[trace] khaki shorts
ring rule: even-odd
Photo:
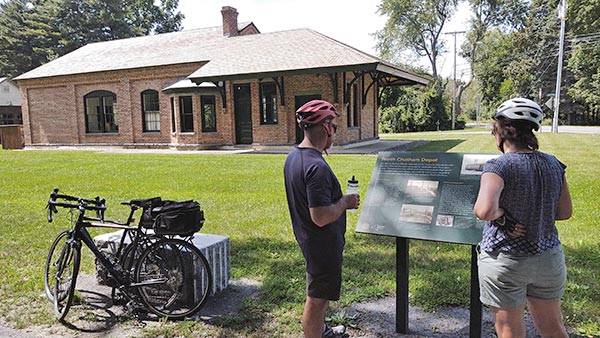
[[[479,252],[478,263],[480,291],[480,299],[483,304],[504,309],[522,306],[526,303],[526,297],[532,297],[547,300],[559,300],[562,296],[566,280],[566,268],[564,254],[562,248],[559,244],[558,246],[538,255],[532,256],[521,256],[502,253],[493,253]]]

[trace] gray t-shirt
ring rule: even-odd
[[[515,219],[526,227],[526,237],[512,238],[507,235],[505,231],[490,225],[489,221],[484,225],[483,236],[480,246],[485,252],[505,252],[526,255],[536,255],[560,244],[555,223],[557,204],[561,193],[565,170],[566,166],[553,156],[537,151],[528,152],[510,152],[489,161],[485,164],[483,171],[498,174],[504,180],[504,188],[500,197],[500,207],[507,211]]]

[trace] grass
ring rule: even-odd
[[[282,167],[285,155],[240,154],[236,155],[190,154],[113,154],[84,151],[0,151],[0,225],[4,232],[0,239],[0,296],[3,301],[0,317],[13,326],[48,325],[55,323],[51,305],[45,298],[43,291],[43,267],[48,248],[58,232],[68,226],[63,209],[50,225],[45,219],[45,203],[52,188],[59,187],[62,192],[88,197],[101,196],[108,200],[108,218],[126,219],[127,208],[118,204],[122,201],[155,196],[171,199],[196,199],[202,204],[207,220],[202,232],[230,236],[232,277],[256,279],[263,283],[257,300],[245,302],[239,315],[224,317],[210,324],[199,322],[160,322],[142,330],[146,337],[188,335],[232,337],[237,336],[254,337],[298,335],[304,294],[304,276],[303,261],[293,237],[283,187]],[[600,260],[599,187],[595,180],[600,174],[596,147],[600,142],[600,135],[583,135],[538,133],[542,150],[556,155],[568,166],[567,174],[574,203],[574,217],[558,225],[567,258],[568,278],[563,304],[566,322],[583,336],[600,336],[600,287],[599,282]],[[431,310],[445,306],[467,306],[469,301],[470,246],[414,240],[410,242],[410,303]],[[353,303],[395,293],[395,242],[393,238],[354,233],[359,213],[349,213],[342,299],[334,304],[330,318],[343,317],[343,309]],[[381,135],[385,139],[430,140],[428,144],[416,150],[480,153],[497,153],[489,131],[484,133],[434,132]],[[361,182],[360,192],[364,198],[376,158],[372,155],[333,155],[327,160],[342,182],[354,174]],[[92,253],[83,251],[83,269],[90,274],[94,270]]]

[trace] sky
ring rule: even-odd
[[[238,22],[253,22],[260,32],[264,33],[301,28],[309,28],[374,56],[378,56],[375,46],[376,42],[373,34],[384,27],[387,18],[378,14],[376,9],[381,0],[360,0],[356,1],[340,0],[185,0],[179,0],[179,10],[186,16],[182,23],[184,29],[191,29],[218,26],[222,25],[221,7],[230,5],[238,10]],[[439,61],[438,66],[442,75],[452,77],[454,68],[453,52],[454,38],[452,34],[443,34],[444,39],[448,39],[448,53],[442,56]],[[469,9],[463,6],[443,31],[446,32],[461,31],[465,30]],[[467,64],[461,58],[457,56],[457,78],[468,79]],[[465,34],[457,34],[457,45],[459,49]],[[419,65],[430,69],[428,60],[419,60]]]

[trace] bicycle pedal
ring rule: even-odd
[[[134,301],[129,301],[124,305],[126,312],[131,313],[136,313],[140,312],[144,310],[144,307],[140,304]]]

